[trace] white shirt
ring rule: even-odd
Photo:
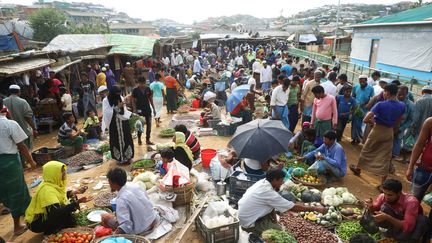
[[[267,65],[267,66],[265,69],[264,66],[261,70],[261,74],[260,74],[261,76],[260,81],[263,83],[267,82],[271,82],[272,80],[272,71],[271,67]]]
[[[336,91],[339,96],[340,89],[341,90],[342,89],[344,85],[340,83],[336,86],[337,90]]]
[[[195,59],[193,69],[193,73],[201,73],[203,68],[202,67],[200,61],[197,59]]]
[[[374,80],[373,79],[373,78],[369,77],[367,80],[367,84],[371,86],[374,86],[378,83]]]
[[[275,191],[270,182],[267,181],[267,179],[262,179],[250,187],[245,193],[238,203],[238,215],[241,226],[245,228],[250,228],[255,226],[255,223],[258,219],[263,217],[275,210],[282,213],[287,211],[294,207],[294,203],[283,198],[279,193]]]
[[[384,89],[378,84],[379,85],[375,85],[373,86],[374,92],[374,94],[375,96],[380,94]]]
[[[170,63],[170,59],[167,57],[163,58],[162,60],[164,64],[164,65],[168,66]]]
[[[252,77],[250,77],[247,84],[252,85],[256,85],[256,80]]]
[[[335,98],[337,95],[337,87],[329,80],[327,80],[327,81],[321,84],[320,85],[324,88],[325,94],[334,96]]]
[[[289,90],[288,88],[285,92],[283,89],[283,85],[278,85],[272,92],[271,100],[270,102],[270,106],[284,106],[287,104],[289,92]]]
[[[222,165],[219,159],[218,155],[217,155],[211,160],[210,165],[211,176],[213,180],[223,180],[227,178],[233,173],[233,169],[232,167],[228,169],[222,166]]]
[[[259,161],[247,158],[245,158],[244,161],[245,164],[250,168],[254,170],[260,170],[261,168],[261,163]]]
[[[263,67],[261,63],[259,61],[255,61],[252,66],[252,71],[259,70],[261,71]]]
[[[176,56],[176,65],[180,65],[184,63],[183,58],[180,54]]]
[[[63,110],[66,111],[72,111],[72,98],[70,94],[65,94],[61,97],[61,101],[63,105]]]
[[[235,60],[237,65],[243,65],[243,57],[242,56],[238,56],[238,58],[237,56]]]
[[[24,141],[24,140],[28,138],[28,137],[24,131],[15,120],[8,120],[5,115],[1,114],[0,115],[0,154],[14,154],[18,153],[18,149],[16,145],[16,144]]]

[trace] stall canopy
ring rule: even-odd
[[[46,51],[62,51],[72,53],[89,51],[105,47],[112,47],[108,54],[121,54],[135,56],[152,55],[154,43],[158,39],[150,37],[116,34],[69,34],[65,35],[60,35],[53,39],[43,50]]]
[[[66,68],[74,64],[79,63],[83,60],[79,59],[65,64],[63,65],[52,67],[51,66],[50,71],[55,71],[53,72],[57,73]]]
[[[300,34],[299,37],[299,42],[301,43],[305,43],[316,42],[317,40],[316,36],[313,34]]]
[[[105,35],[101,34],[66,34],[64,35],[59,35],[52,40],[47,46],[43,48],[43,51],[61,51],[68,52],[72,53],[85,51],[89,51],[100,48],[112,46],[106,42]]]
[[[141,36],[128,35],[118,34],[108,34],[110,35],[105,35],[107,43],[114,47],[110,48],[109,54],[121,54],[133,56],[137,56],[152,55],[154,45],[157,39],[149,37]]]
[[[39,68],[50,65],[50,64],[55,63],[55,60],[46,58],[31,58],[33,59],[28,59],[13,61],[8,62],[0,64],[0,75],[3,76],[9,76],[18,74],[22,73]]]

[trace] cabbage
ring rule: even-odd
[[[148,189],[147,188],[145,183],[141,181],[133,181],[132,183],[136,184],[137,185],[143,189],[144,190]]]
[[[150,182],[145,182],[145,185],[147,189],[151,189],[152,188],[154,184],[153,184]]]
[[[334,196],[336,193],[336,189],[333,187],[329,187],[331,188],[327,188],[323,190],[322,195],[324,197],[328,195],[330,196]]]
[[[348,192],[347,188],[345,187],[340,187],[336,188],[336,194],[341,195],[346,192]]]
[[[356,200],[355,196],[348,192],[346,192],[342,194],[342,198],[344,203],[352,204],[356,203],[357,199]]]

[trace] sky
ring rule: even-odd
[[[102,4],[107,7],[113,8],[120,12],[125,12],[131,17],[140,18],[144,20],[152,20],[162,18],[167,18],[185,24],[191,24],[195,21],[200,21],[209,17],[228,16],[238,14],[247,14],[262,18],[278,17],[283,9],[282,15],[287,17],[298,12],[325,5],[326,4],[337,4],[339,0],[273,0],[269,1],[253,0],[149,0],[88,0],[84,1],[80,0],[70,0],[70,1]],[[352,3],[377,4],[394,4],[403,0],[340,0],[341,4]],[[11,3],[27,5],[31,5],[34,0],[0,0],[3,3]]]

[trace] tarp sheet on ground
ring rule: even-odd
[[[141,36],[128,35],[118,34],[108,34],[110,35],[105,35],[107,43],[113,46],[109,52],[109,54],[121,54],[133,56],[137,56],[152,55],[153,51],[153,47],[156,40],[157,39],[149,37]]]
[[[154,44],[157,39],[149,37],[119,34],[67,34],[65,35],[60,35],[54,38],[43,50],[46,51],[61,51],[73,53],[89,51],[105,47],[112,47],[108,54],[121,54],[135,56],[139,56],[152,55]]]

